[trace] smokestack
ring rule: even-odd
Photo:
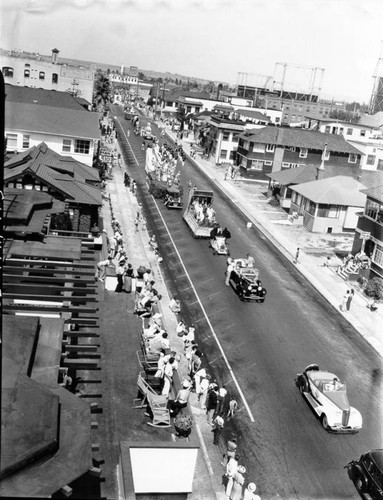
[[[59,51],[57,48],[53,48],[55,49],[52,49],[52,64],[57,64]]]

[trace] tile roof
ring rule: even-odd
[[[10,85],[9,83],[5,85],[6,102],[37,104],[54,107],[59,107],[69,109],[84,110],[82,104],[86,103],[89,104],[85,99],[79,98],[75,98],[67,92],[59,92],[59,91]]]
[[[293,186],[292,189],[306,198],[316,203],[339,205],[357,207],[364,207],[365,205],[366,195],[360,191],[365,187],[361,183],[351,177],[343,176],[338,176],[329,178],[317,180]]]
[[[340,135],[324,133],[303,129],[266,126],[256,132],[249,134],[243,134],[239,137],[245,140],[257,143],[294,147],[300,147],[319,150],[323,151],[325,143],[327,143],[327,150],[331,152],[336,152],[360,154],[359,150],[352,146]]]
[[[15,130],[23,132],[40,133],[86,139],[100,139],[100,133],[98,117],[98,113],[86,111],[82,106],[80,109],[67,108],[20,102],[10,102],[6,100],[5,105],[5,122],[7,130]]]

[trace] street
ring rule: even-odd
[[[150,235],[155,232],[163,259],[162,268],[170,295],[177,295],[183,305],[182,315],[187,324],[196,324],[196,337],[204,355],[204,366],[237,397],[240,409],[233,425],[239,437],[243,460],[262,486],[263,496],[290,498],[359,498],[343,467],[351,459],[380,444],[382,407],[380,357],[358,337],[350,326],[267,240],[255,228],[247,229],[245,217],[235,208],[235,200],[229,200],[188,160],[180,173],[185,191],[183,202],[187,203],[187,183],[189,179],[201,189],[214,191],[213,205],[220,223],[231,231],[230,250],[233,258],[245,257],[248,252],[253,256],[262,281],[268,292],[264,304],[242,303],[230,287],[224,286],[225,256],[213,256],[207,240],[195,240],[182,219],[182,211],[168,211],[160,200],[152,200],[145,183],[144,153],[141,149],[141,138],[131,133],[129,141],[137,162],[129,164],[129,172],[138,184],[138,198],[143,204]],[[310,363],[318,363],[322,369],[334,372],[347,383],[350,404],[361,411],[365,422],[360,434],[338,436],[327,433],[295,387],[294,377]],[[124,120],[121,108],[114,107],[113,112],[125,130],[132,127],[131,122]],[[225,354],[224,358],[217,344],[217,339]]]

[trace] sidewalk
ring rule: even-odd
[[[267,198],[263,193],[267,190],[266,184],[239,178],[235,181],[231,179],[224,180],[225,169],[218,167],[210,160],[203,159],[198,156],[190,158],[191,139],[177,140],[178,144],[181,144],[189,159],[204,172],[229,199],[235,202],[237,206],[247,217],[290,261],[294,262],[297,247],[301,248],[296,266],[301,273],[321,294],[357,331],[375,350],[379,355],[383,357],[383,337],[377,325],[383,325],[383,309],[380,305],[377,311],[371,312],[367,307],[367,298],[360,290],[357,283],[347,282],[336,273],[337,265],[337,258],[333,249],[329,246],[320,250],[316,255],[312,246],[306,249],[304,242],[308,239],[319,241],[325,239],[327,235],[310,233],[302,226],[298,227],[289,221],[285,212],[282,208],[269,205]],[[341,312],[339,307],[346,290],[354,288],[355,296],[352,302],[350,311]],[[176,133],[171,131],[169,126],[165,126],[166,132],[169,138],[175,141]],[[332,256],[332,267],[323,267],[327,256]]]
[[[151,268],[155,286],[162,298],[158,305],[163,317],[163,323],[169,335],[172,349],[182,355],[180,366],[178,370],[181,379],[187,376],[187,361],[183,354],[183,341],[176,335],[177,317],[169,308],[170,297],[163,278],[160,266],[155,257],[148,243],[150,234],[140,226],[139,232],[135,231],[134,221],[138,207],[138,201],[128,188],[123,185],[123,173],[126,169],[125,164],[121,168],[117,166],[113,170],[113,179],[108,180],[106,193],[110,196],[113,209],[113,215],[121,224],[123,231],[124,243],[129,259],[135,270],[140,264],[147,265]],[[213,446],[213,438],[212,427],[207,424],[205,411],[200,409],[196,393],[191,393],[189,401],[191,410],[195,420],[196,431],[200,442],[200,449],[194,476],[193,491],[189,498],[196,500],[227,499],[221,481],[224,470],[221,464],[222,456],[225,450],[224,443],[219,446]],[[108,236],[112,237],[111,220],[111,212],[107,201],[103,208],[104,226]],[[137,374],[140,370],[134,351],[130,362],[137,364]],[[169,441],[174,430],[172,427],[169,431]],[[120,152],[119,144],[116,149]]]

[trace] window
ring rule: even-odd
[[[301,195],[295,191],[293,191],[292,194],[292,202],[297,205],[300,205],[302,197],[302,195]]]
[[[261,160],[252,160],[250,168],[252,170],[256,170],[261,171],[263,168],[263,161]]]
[[[230,139],[230,132],[226,131],[223,132],[222,140],[225,141],[229,141]]]
[[[233,143],[237,143],[239,139],[238,136],[238,134],[233,133],[232,140]]]
[[[253,146],[253,152],[261,153],[265,153],[265,145],[263,144],[258,143],[254,143]]]
[[[348,135],[352,135],[353,133],[353,129],[351,128],[347,128],[346,134]]]
[[[249,141],[243,141],[243,148],[247,150],[249,150],[250,146],[250,145]]]
[[[265,160],[264,163],[265,166],[271,166],[273,165],[273,161],[267,160]]]
[[[72,141],[69,139],[63,139],[62,150],[62,152],[71,152],[71,147]]]
[[[25,69],[24,72],[24,78],[29,78],[30,76],[30,71],[29,69]]]
[[[373,219],[376,220],[380,209],[380,204],[374,201],[369,198],[367,198],[367,200],[364,214],[368,217]]]
[[[267,144],[266,147],[266,152],[268,152],[273,153],[275,150],[275,145],[273,144]]]
[[[291,118],[292,121],[295,121],[296,118],[295,115],[292,115]]]
[[[330,133],[331,128],[328,124],[325,128],[325,133]]]
[[[373,255],[372,260],[375,264],[382,268],[383,268],[383,247],[380,245],[376,244],[375,250]]]
[[[220,159],[226,159],[227,157],[227,150],[223,149],[221,149],[220,155]]]
[[[312,215],[315,215],[316,204],[310,200],[307,199],[306,202],[306,208],[305,206],[306,212],[307,212]]]
[[[308,154],[308,149],[306,148],[300,148],[299,155],[300,158],[307,158]]]
[[[229,159],[232,160],[236,159],[235,158],[235,153],[237,152],[233,151],[230,151]]]
[[[337,205],[318,204],[318,210],[317,215],[318,217],[335,218],[339,218],[340,211],[340,207]]]
[[[41,80],[45,80],[45,72],[41,71],[39,73],[39,79]]]
[[[4,77],[13,77],[14,75],[14,69],[11,67],[3,67],[2,70]]]
[[[376,156],[377,155],[367,155],[366,165],[368,165],[373,166],[375,164]]]
[[[28,148],[30,147],[30,135],[23,135],[23,138],[22,147],[27,149]]]
[[[285,149],[286,151],[295,152],[296,150],[296,148],[294,147],[290,147],[286,146]]]
[[[53,73],[52,76],[52,82],[53,84],[57,84],[58,82],[58,75],[57,73]]]
[[[341,126],[339,129],[339,134],[343,134],[344,130],[343,126],[342,128]]]
[[[377,166],[377,170],[383,171],[383,159],[379,159],[378,162]]]
[[[356,163],[357,161],[357,155],[352,153],[350,153],[348,159],[348,163]]]
[[[7,144],[7,150],[12,150],[17,149],[17,134],[9,133],[6,134]]]
[[[275,118],[275,123],[279,123],[280,122],[280,118],[278,117]]]
[[[75,144],[74,151],[75,153],[84,154],[89,154],[90,148],[90,141],[88,140],[75,140]]]
[[[360,136],[365,137],[366,135],[366,130],[362,130],[364,129],[360,130]]]
[[[191,111],[191,106],[187,106],[187,113],[190,113]]]

